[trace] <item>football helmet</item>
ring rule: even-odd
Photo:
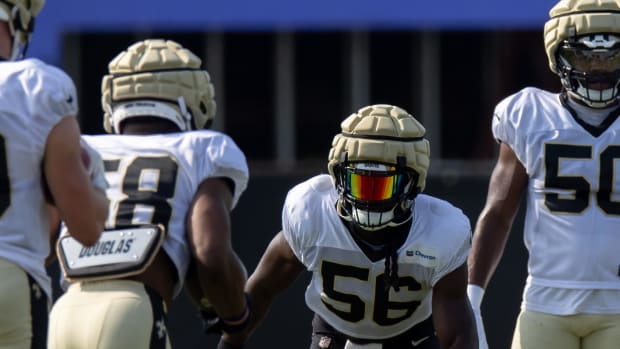
[[[337,210],[343,219],[350,221],[362,229],[371,231],[405,223],[411,216],[411,207],[415,196],[423,190],[430,161],[430,144],[424,137],[425,129],[412,115],[397,106],[387,105],[372,105],[360,109],[357,113],[352,114],[341,123],[342,132],[334,137],[329,155],[328,170],[334,180],[339,196]]]
[[[563,87],[571,97],[593,108],[605,108],[616,102],[619,93],[620,77],[620,0],[562,0],[549,11],[550,19],[545,23],[544,30],[545,47],[549,62],[550,69],[560,77]]]
[[[11,35],[13,39],[11,56],[10,59],[13,60],[23,58],[27,50],[28,44],[34,29],[35,18],[44,6],[46,0],[0,0],[0,20],[8,22]]]
[[[174,41],[157,39],[150,39],[135,43],[115,57],[109,64],[109,74],[103,77],[101,89],[102,93],[101,101],[104,112],[104,129],[109,133],[119,133],[121,122],[130,118],[150,116],[165,119],[177,125],[181,131],[206,128],[210,127],[216,113],[215,91],[208,72],[200,68],[202,60],[190,51]]]

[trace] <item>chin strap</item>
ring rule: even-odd
[[[400,289],[399,285],[398,266],[398,255],[392,244],[388,244],[388,254],[385,258],[385,272],[384,279],[386,283],[386,292],[392,286],[397,293]]]

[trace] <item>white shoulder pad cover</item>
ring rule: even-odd
[[[52,117],[61,118],[67,116],[76,116],[78,111],[78,103],[76,91],[74,83],[66,73],[59,69],[36,60],[32,60],[32,66],[25,70],[22,76],[22,84],[27,87],[31,94],[32,99],[35,103],[32,106],[32,112],[36,122]]]
[[[303,262],[302,252],[309,246],[314,246],[314,242],[318,236],[314,231],[313,227],[318,224],[315,217],[323,217],[328,213],[324,211],[331,202],[335,203],[336,195],[331,176],[325,174],[321,174],[297,185],[290,190],[287,195],[284,204],[282,212],[282,229],[284,236],[299,260]]]
[[[471,225],[468,217],[459,208],[444,200],[427,195],[421,194],[416,199],[416,215],[425,218],[413,224],[423,224],[422,230],[427,234],[433,232],[426,238],[442,248],[437,247],[437,252],[440,258],[432,279],[433,285],[446,275],[465,263],[471,247]]]
[[[244,154],[231,137],[219,132],[208,130],[202,130],[185,133],[191,135],[194,143],[193,152],[204,152],[204,156],[199,156],[198,159],[204,162],[195,168],[200,171],[198,175],[204,178],[223,177],[230,178],[235,183],[235,191],[233,199],[233,207],[235,207],[242,194],[246,190],[249,179],[249,171],[246,158]],[[207,173],[202,170],[207,168],[210,169]]]

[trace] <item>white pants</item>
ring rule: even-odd
[[[153,309],[161,304],[153,305],[150,297],[143,284],[139,282],[126,280],[106,280],[108,281],[87,282],[72,284],[53,306],[50,316],[48,335],[48,349],[114,349],[125,348],[138,349],[171,348],[162,312],[155,319],[153,315],[159,313]]]
[[[562,316],[530,311],[521,311],[518,318],[512,343],[512,349],[620,349],[620,314],[581,314]]]

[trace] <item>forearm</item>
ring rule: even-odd
[[[502,257],[507,240],[510,227],[510,223],[503,223],[491,214],[485,214],[483,213],[477,223],[478,228],[473,237],[473,242],[468,261],[468,283],[478,285],[484,289],[486,288]]]
[[[443,348],[448,349],[472,349],[477,348],[477,336],[475,327],[473,314],[469,303],[465,298],[458,301],[454,301],[441,307],[442,310],[432,312],[435,318],[435,325],[437,333]]]
[[[477,348],[477,337],[472,308],[466,294],[466,283],[467,273],[465,263],[463,265],[444,277],[434,286],[432,302],[433,321],[437,335],[442,347],[448,349],[464,348],[471,349]]]
[[[469,271],[468,282],[486,288],[502,256],[511,227],[520,205],[522,196],[526,189],[528,181],[528,175],[525,169],[513,151],[504,143],[500,147],[500,156],[491,176],[485,206],[477,220],[473,240],[472,248],[468,259]]]
[[[109,201],[104,190],[96,188],[94,188],[95,193],[94,195],[95,205],[95,209],[96,221],[102,232],[105,227],[105,223],[107,219],[109,207]]]
[[[231,319],[241,317],[246,310],[246,300],[244,294],[244,288],[247,276],[245,268],[236,254],[231,249],[224,255],[217,253],[205,258],[200,258],[197,262],[198,271],[204,294],[211,304],[211,305],[222,319]]]
[[[89,182],[87,185],[73,186],[69,185],[67,190],[62,194],[62,198],[58,197],[55,199],[59,213],[66,225],[70,234],[84,245],[91,246],[97,242],[104,228],[105,221],[108,213],[108,201],[104,193],[99,190],[91,187]],[[75,200],[76,197],[85,198],[85,200]]]
[[[460,311],[453,307],[448,316],[451,318],[449,326],[439,326],[438,330],[438,334],[441,340],[442,348],[449,349],[473,349],[477,348],[478,341],[474,323],[473,315],[468,302],[462,302]]]
[[[266,317],[271,306],[275,299],[283,290],[269,290],[264,288],[259,284],[250,284],[253,281],[249,281],[249,287],[245,290],[252,302],[252,311],[250,319],[244,331],[233,334],[224,333],[223,339],[227,342],[239,345],[245,343],[252,334],[260,325]]]

